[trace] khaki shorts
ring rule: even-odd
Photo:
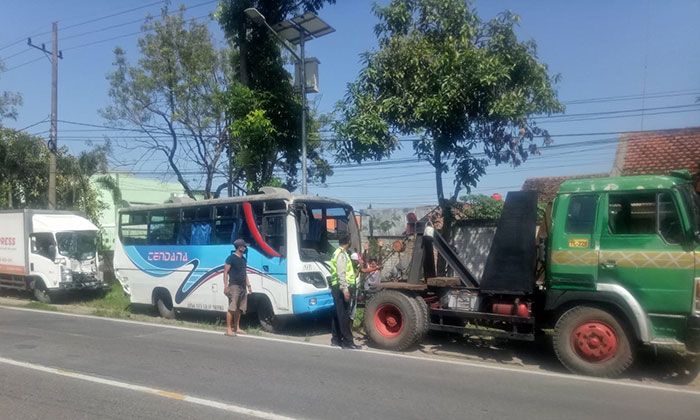
[[[247,291],[245,286],[235,285],[230,285],[227,291],[227,295],[229,300],[229,304],[228,311],[234,312],[239,309],[242,313],[245,313],[247,309]]]

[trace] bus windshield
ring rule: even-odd
[[[341,234],[349,234],[354,246],[358,237],[359,239],[357,226],[351,207],[334,204],[315,202],[297,203],[295,212],[297,228],[299,236],[300,255],[303,261],[326,261],[330,260],[332,253],[338,246],[338,240]]]

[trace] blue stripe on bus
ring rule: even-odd
[[[123,246],[127,256],[138,269],[154,277],[164,277],[176,271],[190,271],[178,290],[175,302],[179,303],[206,281],[214,277],[222,271],[223,263],[232,251],[231,245],[200,245],[178,246],[169,245],[160,246],[154,245],[134,246]],[[282,283],[287,284],[287,260],[282,257],[269,257],[250,247],[246,255],[249,271]]]
[[[294,315],[299,314],[317,312],[330,309],[334,306],[333,299],[330,291],[325,291],[308,294],[292,294],[292,307]],[[315,304],[311,305],[312,299],[315,300]]]

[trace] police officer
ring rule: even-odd
[[[360,347],[354,343],[351,327],[351,322],[350,315],[352,290],[356,284],[357,274],[348,253],[348,249],[350,245],[350,239],[348,235],[344,234],[339,237],[339,247],[334,253],[330,263],[331,269],[331,279],[330,283],[335,309],[333,314],[331,327],[332,335],[331,344],[337,346],[349,349],[359,349]]]

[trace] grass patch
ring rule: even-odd
[[[28,308],[41,310],[58,312],[58,310],[55,306],[45,303],[37,301],[31,301],[24,305],[24,306]]]
[[[111,287],[103,298],[99,298],[83,301],[81,304],[88,307],[95,308],[94,315],[99,316],[121,318],[129,317],[131,313],[129,296],[125,294],[119,283],[113,283]]]
[[[353,321],[353,329],[357,331],[359,331],[363,329],[364,317],[365,309],[363,308],[359,308],[359,306],[356,310],[355,317]]]

